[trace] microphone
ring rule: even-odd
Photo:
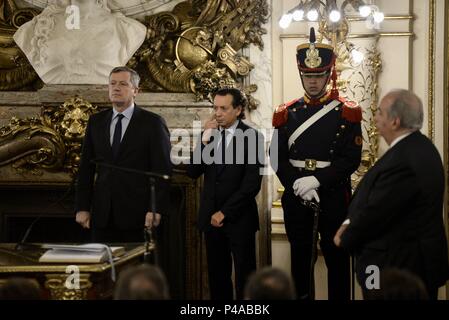
[[[154,178],[162,180],[170,180],[170,176],[168,175],[161,174],[148,171],[139,170],[125,167],[118,166],[104,162],[102,157],[97,159],[93,159],[92,158],[91,163],[111,169],[116,170],[143,175],[147,176],[151,178]]]
[[[154,250],[155,249],[155,245],[152,232],[152,227],[144,227],[145,250],[143,258],[144,263],[158,265],[158,263],[156,253]],[[153,251],[150,251],[150,247],[153,247]]]
[[[26,231],[20,242],[17,243],[15,247],[15,250],[22,250],[26,247],[24,246],[31,247],[35,247],[35,245],[27,244],[26,246],[25,243],[28,238],[31,231],[36,223],[40,220],[42,216],[41,215],[36,218],[33,221],[29,226]]]
[[[104,159],[100,158],[90,160],[90,162],[98,166],[100,166],[114,170],[147,176],[149,178],[150,186],[150,195],[151,203],[150,208],[151,212],[156,213],[156,191],[155,189],[156,179],[163,180],[170,180],[170,176],[158,173],[148,171],[138,170],[130,168],[118,166],[108,163],[104,162]],[[157,240],[155,240],[156,236],[152,231],[152,227],[144,229],[145,250],[144,257],[145,262],[158,265]],[[150,251],[150,246],[152,246],[154,250]]]
[[[32,230],[35,225],[42,217],[42,215],[39,215],[39,216],[35,218],[31,224],[30,224],[20,242],[19,241],[15,247],[15,250],[21,250],[25,248],[23,247],[41,247],[37,245],[27,244],[26,243],[26,242]],[[54,202],[50,204],[45,208],[44,212],[48,210],[48,209],[64,200],[70,193],[72,190],[75,183],[75,177],[73,177],[69,187],[65,193],[58,199]]]

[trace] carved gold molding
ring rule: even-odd
[[[92,287],[92,283],[90,280],[90,274],[79,274],[79,288],[75,289],[71,289],[66,285],[66,281],[69,275],[65,274],[46,274],[45,287],[50,291],[51,299],[54,300],[86,300],[89,289]]]
[[[429,40],[428,44],[429,46],[428,56],[429,61],[428,78],[428,136],[433,142],[435,141],[434,122],[435,117],[434,102],[434,96],[435,74],[435,43],[436,39],[435,24],[435,20],[436,0],[429,0],[429,28],[428,32]]]
[[[445,16],[444,20],[445,28],[444,26],[445,33],[444,42],[445,40],[444,47],[445,56],[444,67],[445,71],[444,78],[444,119],[443,146],[444,150],[443,154],[444,158],[444,168],[446,175],[446,191],[444,197],[444,218],[445,224],[446,234],[449,235],[449,221],[448,217],[449,207],[449,187],[448,189],[449,181],[449,114],[449,6],[446,2],[445,7]],[[446,299],[449,299],[449,283],[447,283],[446,288]]]
[[[221,0],[180,1],[171,12],[163,12],[147,17],[144,22],[148,30],[146,40],[129,64],[139,70],[143,76],[142,88],[149,91],[192,92],[196,94],[198,100],[211,99],[212,93],[222,87],[241,87],[249,96],[255,90],[254,85],[246,86],[244,79],[254,67],[247,57],[243,56],[241,50],[253,44],[262,49],[263,45],[262,35],[267,31],[262,27],[267,21],[268,13],[268,5],[266,0],[230,1]],[[258,104],[256,100],[250,99],[251,108],[256,108]]]
[[[14,41],[13,36],[17,29],[24,23],[30,20],[39,13],[36,9],[28,8],[18,9],[13,1],[1,1],[0,10],[0,91],[15,90],[23,89],[39,80],[38,76],[28,61],[26,57]]]
[[[0,166],[11,164],[18,173],[29,173],[33,175],[42,175],[42,170],[69,172],[72,176],[76,174],[79,165],[82,141],[89,116],[98,109],[80,97],[72,97],[58,107],[43,107],[40,116],[24,119],[12,118],[9,124],[0,128]]]

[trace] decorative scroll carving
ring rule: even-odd
[[[337,68],[340,73],[344,73],[344,77],[340,77],[338,83],[340,94],[352,100],[356,101],[361,105],[363,112],[363,118],[362,127],[364,144],[362,152],[362,161],[360,166],[354,174],[352,181],[354,187],[358,184],[365,174],[374,164],[377,160],[378,148],[379,144],[378,139],[378,133],[375,126],[374,117],[377,110],[379,96],[378,89],[378,78],[382,68],[381,55],[377,48],[378,38],[375,38],[370,47],[360,48],[356,48],[360,51],[364,51],[365,58],[361,64],[357,64],[353,62],[350,55],[350,51],[354,46],[345,41],[338,48]]]
[[[170,12],[164,12],[146,18],[145,23],[148,29],[147,39],[129,65],[137,67],[144,76],[143,89],[153,91],[188,92],[194,92],[199,100],[206,98],[211,98],[211,94],[218,88],[225,86],[241,87],[248,94],[254,91],[254,86],[244,87],[243,78],[248,75],[254,67],[239,51],[253,43],[263,50],[262,36],[267,31],[261,27],[267,22],[268,12],[268,6],[265,0],[230,1],[218,0],[192,0],[180,3]],[[250,99],[254,108],[258,105],[254,99]]]
[[[0,0],[0,91],[17,90],[36,85],[34,82],[39,82],[38,76],[28,61],[23,53],[15,43],[13,39],[13,36],[19,26],[30,20],[35,16],[39,14],[37,10],[29,8],[25,9],[17,9],[13,1],[8,1]]]
[[[52,301],[53,300],[86,300],[89,289],[92,287],[92,283],[90,280],[90,274],[81,274],[79,281],[79,288],[77,289],[73,288],[73,289],[68,288],[66,284],[67,278],[67,274],[47,274],[46,277],[45,287],[50,291]]]
[[[57,108],[51,107],[43,107],[40,116],[27,119],[18,119],[13,117],[8,125],[0,128],[0,167],[11,163],[18,172],[27,172],[37,175],[42,174],[42,169],[53,171],[65,171],[75,175],[79,166],[82,141],[89,116],[95,112],[97,108],[93,106],[88,102],[79,97],[70,99]]]

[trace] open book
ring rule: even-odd
[[[49,249],[40,257],[39,262],[46,263],[101,263],[109,260],[109,256],[107,246],[103,244],[89,243],[91,244],[75,245],[53,244],[45,244],[41,246],[44,248]],[[125,253],[125,247],[109,247],[113,257],[119,257]]]

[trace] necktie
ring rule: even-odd
[[[122,114],[118,114],[117,117],[117,123],[116,123],[113,137],[112,150],[114,160],[117,157],[120,145],[122,134],[122,120],[124,117],[124,115]]]
[[[226,131],[224,128],[221,133],[221,148],[222,162],[223,166],[225,163],[226,147],[227,147],[226,138]]]
[[[216,158],[217,163],[216,167],[217,173],[220,173],[223,169],[225,164],[226,146],[227,148],[226,141],[226,131],[227,130],[223,129],[220,134],[221,134],[221,142],[218,154],[218,157]]]

